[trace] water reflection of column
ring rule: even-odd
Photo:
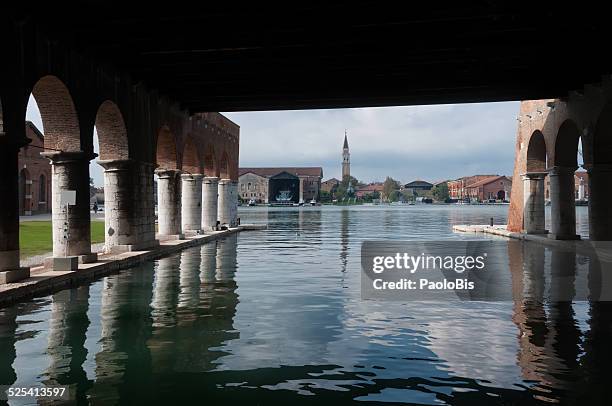
[[[0,348],[3,350],[0,350],[0,385],[11,385],[17,380],[16,372],[13,367],[13,364],[16,358],[16,350],[15,346],[16,340],[16,331],[18,326],[16,321],[17,315],[17,306],[5,307],[7,308],[0,309]]]
[[[153,295],[151,303],[152,335],[147,344],[151,354],[152,369],[155,373],[172,369],[172,360],[175,355],[174,353],[175,341],[171,334],[177,323],[177,309],[180,281],[180,255],[174,255],[169,257],[159,259],[156,264]]]
[[[53,301],[51,307],[51,316],[49,322],[49,329],[47,353],[51,361],[45,373],[46,377],[43,382],[47,385],[67,385],[76,386],[76,398],[79,403],[86,401],[86,392],[91,386],[82,365],[86,359],[87,351],[84,345],[86,338],[86,333],[90,323],[87,314],[89,303],[89,286],[82,286],[77,288],[62,291],[53,295]]]
[[[219,241],[217,246],[216,265],[216,277],[217,281],[233,281],[234,276],[237,269],[237,234],[233,234]]]
[[[549,381],[539,363],[544,353],[544,344],[547,332],[546,321],[546,314],[542,300],[544,289],[544,247],[540,245],[526,242],[519,242],[521,249],[509,250],[510,265],[514,285],[520,286],[521,292],[515,295],[513,315],[512,319],[519,331],[518,336],[519,349],[517,353],[517,363],[521,369],[523,378],[527,380],[533,380],[545,383]],[[516,248],[516,244],[510,244],[508,248]]]
[[[589,331],[585,334],[584,345],[584,354],[581,360],[582,367],[580,373],[582,381],[574,386],[577,390],[584,405],[609,404],[609,370],[612,363],[612,328],[612,302],[608,301],[590,301],[589,322]]]
[[[341,212],[340,242],[340,252],[341,268],[342,274],[346,272],[348,260],[349,231],[349,209],[343,209]]]
[[[180,257],[180,274],[179,283],[180,291],[178,301],[178,308],[193,308],[197,307],[199,301],[200,279],[200,268],[202,259],[200,247],[182,251]]]
[[[201,258],[200,275],[200,279],[202,284],[206,284],[215,281],[216,264],[217,246],[217,241],[215,240],[207,243],[201,246]]]
[[[151,401],[151,360],[146,341],[151,337],[150,307],[152,296],[153,274],[153,263],[146,263],[138,267],[106,278],[102,294],[102,307],[101,311],[102,329],[100,342],[101,348],[95,357],[96,365],[96,382],[89,394],[89,401],[93,404],[117,404],[120,396],[122,403],[144,404]]]

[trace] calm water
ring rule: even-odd
[[[524,404],[572,403],[585,399],[596,405],[605,393],[603,379],[612,358],[611,310],[606,304],[505,302],[415,303],[365,301],[360,298],[360,243],[368,239],[427,240],[480,238],[484,236],[452,234],[451,225],[465,223],[488,223],[490,216],[500,225],[506,221],[507,206],[381,206],[371,207],[241,208],[242,222],[266,222],[270,230],[246,232],[131,269],[89,284],[0,310],[0,384],[29,385],[38,383],[71,385],[82,404],[134,403],[162,404],[230,402],[247,404],[346,403],[353,401],[390,402],[418,404]],[[581,230],[587,217],[579,215]]]

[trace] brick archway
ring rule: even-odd
[[[159,130],[156,145],[156,162],[159,169],[178,169],[176,139],[167,126],[164,126]]]
[[[121,113],[117,105],[110,100],[106,100],[99,106],[96,116],[95,125],[98,136],[99,146],[100,160],[124,160],[129,158],[129,148],[126,127]]]
[[[208,144],[205,149],[204,156],[204,172],[206,176],[211,177],[217,177],[217,163],[214,146]]]
[[[200,155],[192,136],[188,135],[185,140],[183,148],[182,161],[182,170],[189,173],[194,174],[199,174],[202,172],[201,165]]]
[[[578,166],[577,153],[578,155],[578,146],[580,138],[580,132],[574,121],[567,119],[560,126],[555,139],[554,152],[554,166],[569,167],[574,168]]]
[[[529,140],[527,151],[527,161],[526,166],[527,172],[542,172],[546,170],[547,166],[547,153],[545,140],[541,131],[537,130],[532,133],[532,134]]]
[[[66,152],[75,152],[81,150],[79,123],[77,113],[72,98],[68,89],[60,79],[55,76],[48,75],[39,79],[34,86],[32,90],[32,94],[38,106],[42,120],[44,137],[44,147],[59,150]]]
[[[219,166],[219,177],[222,179],[230,179],[229,160],[228,154],[224,151],[221,157],[220,163]]]

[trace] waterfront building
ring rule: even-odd
[[[368,195],[370,195],[376,192],[383,194],[384,184],[379,182],[374,182],[376,183],[371,183],[367,185],[363,186],[359,188],[355,191],[355,196],[358,198],[363,198]]]
[[[43,151],[44,137],[40,130],[31,122],[27,120],[26,125],[26,135],[30,142],[27,146],[19,150],[18,158],[19,178],[19,215],[30,215],[44,213],[49,213],[51,210],[50,198],[51,188],[51,166],[48,159],[41,156],[39,153]]]
[[[449,199],[462,200],[468,197],[466,191],[467,186],[475,183],[487,178],[498,176],[499,175],[474,175],[463,177],[453,180],[447,182],[449,191]]]
[[[341,181],[335,178],[332,178],[325,181],[321,182],[321,191],[324,192],[330,193],[338,187],[341,182]]]
[[[242,200],[247,201],[253,200],[257,203],[268,203],[268,186],[269,178],[252,172],[244,172],[239,177],[239,195]]]
[[[321,167],[251,167],[247,168],[239,168],[239,192],[242,199],[250,200],[252,198],[258,200],[254,197],[248,196],[251,193],[258,193],[263,195],[258,198],[265,200],[260,202],[265,203],[266,196],[269,199],[270,178],[283,172],[296,176],[299,180],[299,186],[298,201],[302,201],[307,202],[313,200],[318,201],[320,197],[321,184],[321,180],[323,176],[323,171]],[[249,182],[253,188],[256,183],[258,187],[258,192],[249,192],[248,187]]]
[[[301,182],[299,177],[286,171],[283,171],[269,178],[269,188],[268,202],[274,204],[290,204],[299,203],[300,200]]]
[[[416,180],[403,185],[403,191],[414,195],[431,190],[434,186],[433,184],[423,180]]]
[[[512,179],[506,176],[492,176],[478,181],[469,185],[465,189],[465,196],[471,200],[482,201],[491,200],[491,199],[503,201],[510,201],[510,193],[512,186]]]

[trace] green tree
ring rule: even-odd
[[[383,185],[382,198],[389,201],[392,201],[393,193],[399,189],[399,182],[390,177],[387,177],[384,182]]]
[[[438,201],[446,201],[448,200],[450,196],[447,182],[443,182],[438,184],[432,188],[432,194],[434,198]]]

